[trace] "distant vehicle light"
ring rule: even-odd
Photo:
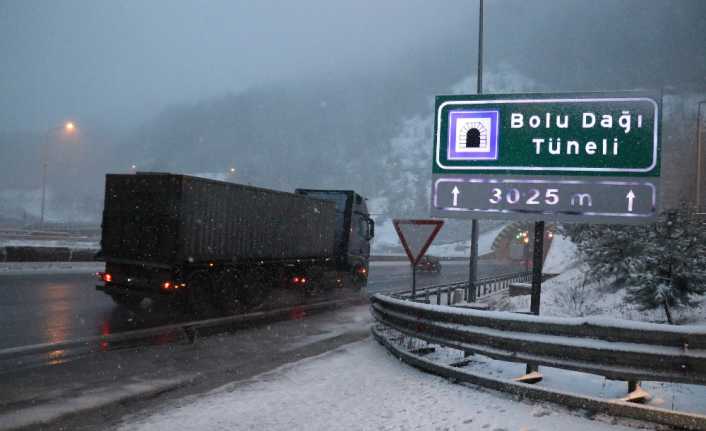
[[[299,283],[300,279],[300,278],[295,276],[295,278],[294,276],[292,280],[295,284]]]
[[[307,279],[306,278],[302,278],[301,281],[302,284],[306,283]]]
[[[172,283],[168,281],[167,281],[163,283],[162,288],[165,290],[171,290],[172,288]]]
[[[103,281],[108,282],[112,282],[112,275],[108,273],[104,273],[102,277]]]

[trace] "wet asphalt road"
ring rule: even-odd
[[[40,343],[55,342],[95,335],[106,334],[166,324],[188,318],[162,310],[136,314],[123,307],[116,306],[108,296],[95,290],[96,279],[94,273],[74,274],[56,274],[34,273],[29,275],[0,275],[0,349]],[[400,291],[411,287],[410,265],[402,262],[395,263],[384,262],[371,264],[368,293]],[[421,287],[464,280],[468,273],[467,262],[444,262],[441,274],[417,272],[417,286]],[[510,272],[519,269],[489,261],[480,261],[479,266],[479,277]]]

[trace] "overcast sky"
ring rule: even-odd
[[[0,0],[0,132],[19,129],[41,131],[70,117],[89,124],[133,126],[174,102],[191,102],[275,81],[330,78],[340,80],[348,76],[379,76],[380,72],[403,74],[410,72],[399,66],[400,59],[428,55],[420,46],[442,49],[449,56],[466,58],[470,75],[475,69],[478,0],[335,0],[241,0],[135,0],[113,1],[65,0]],[[706,0],[536,0],[487,0],[486,4],[486,67],[507,64],[553,91],[652,88],[685,81],[706,87]]]
[[[3,66],[0,70],[0,129],[42,129],[70,117],[87,117],[104,122],[134,121],[170,103],[191,100],[238,91],[253,85],[286,79],[356,72],[391,64],[414,46],[438,37],[442,31],[472,31],[467,22],[477,7],[476,2],[446,1],[440,3],[417,0],[392,1],[358,0],[349,2],[322,0],[292,1],[244,1],[222,0],[200,1],[155,0],[110,1],[0,0],[0,56]]]

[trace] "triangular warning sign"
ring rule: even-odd
[[[408,257],[412,265],[416,265],[419,260],[424,254],[443,225],[444,220],[433,220],[407,219],[405,220],[393,220],[393,224]]]

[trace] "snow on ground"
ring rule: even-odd
[[[391,220],[388,220],[376,227],[375,238],[373,242],[373,255],[395,255],[403,253],[401,243]],[[427,252],[428,254],[443,257],[467,257],[470,253],[470,239],[467,241],[461,241],[444,244],[436,244],[432,243]],[[498,234],[505,228],[505,224],[489,231],[479,234],[478,254],[483,255],[491,252],[493,243]],[[397,250],[397,252],[389,252],[392,250]]]
[[[338,349],[320,356],[293,363],[243,382],[232,383],[209,393],[185,398],[155,412],[126,416],[119,430],[273,430],[405,430],[409,429],[432,430],[483,430],[494,431],[517,430],[631,430],[629,420],[611,424],[611,418],[588,419],[582,412],[573,413],[556,405],[514,399],[508,395],[468,385],[454,384],[442,378],[427,374],[398,361],[371,338]]]
[[[540,370],[543,376],[543,380],[535,385],[542,387],[604,399],[618,399],[627,395],[627,383],[623,381],[611,380],[598,375],[591,374],[542,366]],[[641,381],[641,387],[649,392],[653,398],[646,404],[655,407],[695,413],[703,412],[706,407],[706,387],[702,385],[693,385],[663,382]],[[473,361],[465,369],[480,375],[501,379],[516,377],[525,374],[526,363],[514,363],[493,359],[480,355],[473,355]],[[454,349],[437,347],[437,351],[425,357],[428,359],[439,360],[446,363],[450,363],[463,358],[463,352]]]
[[[93,273],[100,271],[104,271],[105,267],[105,262],[2,262],[0,265],[0,275],[28,275],[41,273],[44,274],[70,274]]]
[[[576,245],[567,238],[562,235],[557,234],[552,239],[550,248],[543,266],[543,272],[552,274],[557,273],[561,273],[577,262],[577,250]]]

